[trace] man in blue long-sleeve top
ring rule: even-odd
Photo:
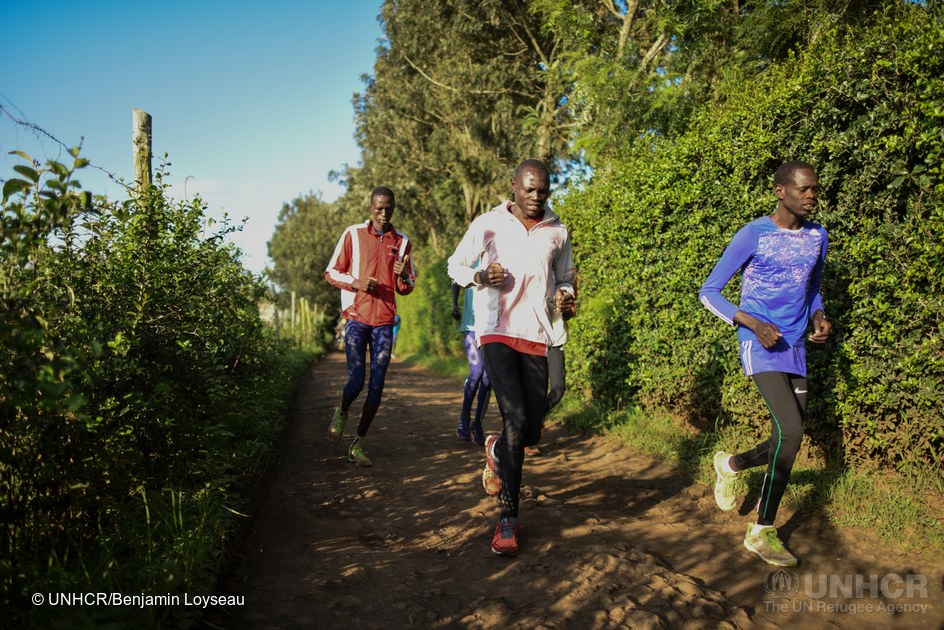
[[[802,161],[789,161],[779,167],[774,178],[774,189],[779,201],[776,211],[772,215],[756,219],[738,231],[700,290],[699,299],[712,312],[729,324],[736,325],[744,374],[751,376],[771,413],[771,436],[752,450],[735,455],[720,451],[713,457],[717,478],[714,495],[721,510],[732,510],[735,504],[734,481],[740,471],[764,465],[768,467],[757,508],[758,518],[748,530],[743,544],[771,565],[796,567],[797,559],[784,548],[773,525],[802,439],[804,417],[807,405],[806,340],[818,344],[825,343],[832,326],[826,318],[820,293],[820,282],[828,245],[827,232],[823,227],[806,219],[815,209],[819,192],[818,178],[812,166]],[[721,291],[734,274],[742,272],[741,306],[736,307],[721,295]],[[810,321],[813,325],[813,334],[805,335]]]

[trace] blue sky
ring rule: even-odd
[[[132,108],[142,109],[153,115],[154,168],[165,152],[169,154],[171,194],[182,199],[184,179],[188,197],[198,192],[208,204],[207,216],[220,218],[224,211],[233,219],[249,218],[244,231],[231,239],[245,252],[244,265],[256,273],[269,264],[266,249],[283,203],[314,190],[330,202],[344,191],[328,179],[329,171],[360,160],[354,138],[352,94],[364,90],[360,75],[371,72],[381,32],[377,20],[382,0],[229,2],[202,1],[149,3],[92,0],[88,2],[6,1],[0,31],[4,52],[0,75],[0,179],[16,176],[11,167],[21,161],[7,152],[18,148],[42,162],[53,158],[71,164],[71,158],[55,143],[14,124],[7,114],[26,119],[72,147],[84,139],[82,155],[100,167],[130,182],[133,178],[132,151]],[[83,169],[79,178],[83,189],[118,199],[125,197],[124,190],[95,169]]]

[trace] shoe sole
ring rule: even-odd
[[[489,439],[486,439],[485,445],[486,449],[486,455],[487,461],[486,466],[483,472],[482,479],[483,486],[487,494],[491,496],[497,495],[500,491],[500,479],[498,482],[498,488],[493,491],[489,488],[488,481],[493,478],[491,472],[493,468],[496,474],[495,477],[497,477],[497,466],[492,459],[491,454],[491,450],[489,446]]]
[[[798,560],[795,558],[791,561],[784,563],[775,559],[768,558],[759,550],[751,546],[745,538],[744,543],[745,548],[759,556],[764,562],[773,566],[786,567],[793,567],[798,566]]]
[[[368,463],[360,463],[354,458],[350,456],[349,455],[348,460],[349,462],[353,463],[359,467],[366,468],[372,467],[372,462],[368,461]]]
[[[507,556],[512,557],[517,555],[518,549],[513,550],[515,551],[499,551],[492,547],[491,549],[493,554],[503,556]]]
[[[491,478],[488,467],[483,473],[482,480],[483,486],[487,494],[491,496],[497,495],[500,491],[500,480],[498,483],[498,489],[493,491],[490,488],[488,483]]]
[[[732,504],[728,507],[724,507],[721,503],[718,497],[718,487],[722,482],[724,473],[721,468],[719,459],[716,454],[713,464],[717,475],[714,495],[716,503],[722,511],[732,511],[736,505],[736,501],[732,501]]]

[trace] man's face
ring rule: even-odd
[[[387,196],[376,195],[372,198],[370,207],[372,215],[372,223],[375,230],[379,232],[383,233],[389,230],[391,226],[390,222],[395,210],[395,205],[391,197]]]
[[[819,185],[816,173],[811,169],[800,169],[795,172],[793,181],[784,186],[775,186],[775,191],[782,206],[795,216],[802,218],[809,216],[816,206],[819,192]]]
[[[548,198],[550,182],[548,173],[542,170],[524,169],[512,182],[514,197],[514,203],[521,212],[529,219],[539,219],[543,214],[543,208]]]

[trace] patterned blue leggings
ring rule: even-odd
[[[465,345],[469,362],[470,372],[465,382],[464,391],[464,397],[461,415],[466,418],[470,418],[472,404],[478,392],[478,401],[473,424],[480,425],[489,405],[492,388],[485,370],[481,350],[475,346],[475,331],[465,331]]]
[[[347,324],[345,343],[349,380],[342,392],[343,398],[348,401],[354,401],[363,389],[366,371],[366,353],[369,346],[371,353],[371,364],[366,403],[379,406],[384,386],[385,376],[391,356],[393,325],[370,326],[350,319]]]

